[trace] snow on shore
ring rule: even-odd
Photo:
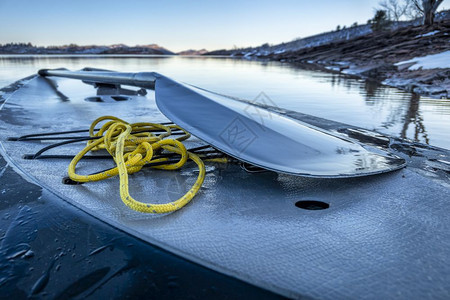
[[[440,30],[434,30],[436,31],[429,32],[425,34],[422,34],[415,36],[415,38],[426,37],[430,36],[435,35],[435,34],[440,32]]]
[[[423,69],[444,68],[450,68],[450,50],[441,53],[429,55],[421,57],[416,57],[412,59],[406,61],[402,61],[394,64],[398,66],[405,64],[413,64],[407,69],[412,70],[417,70],[421,68]]]

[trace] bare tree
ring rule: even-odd
[[[397,0],[384,0],[379,3],[379,4],[382,9],[386,11],[388,16],[389,20],[398,21],[404,16],[406,16],[410,9],[412,5],[412,2],[405,0],[401,1]]]
[[[414,19],[423,16],[423,25],[432,25],[434,22],[434,16],[437,9],[444,0],[382,0],[379,4],[382,9],[386,11],[389,20],[398,21],[403,17]]]
[[[413,3],[416,10],[423,14],[423,25],[424,25],[428,26],[433,24],[434,23],[434,19],[435,13],[440,4],[444,1],[442,0],[421,0],[423,1],[415,0],[411,0]]]

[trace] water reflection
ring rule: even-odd
[[[419,109],[420,100],[420,96],[415,94],[411,94],[411,98],[407,107],[406,113],[403,119],[403,126],[400,135],[403,139],[404,138],[408,137],[407,133],[409,125],[412,123],[413,125],[414,132],[413,136],[415,141],[421,140],[420,135],[424,139],[427,144],[429,144],[429,139],[425,128],[424,121]]]
[[[0,87],[34,73],[41,68],[51,68],[64,67],[70,69],[81,69],[87,66],[122,71],[156,71],[180,81],[188,83],[225,94],[252,100],[263,91],[277,106],[381,132],[450,149],[450,132],[446,129],[450,127],[450,101],[445,99],[434,99],[422,97],[383,86],[377,83],[351,78],[337,74],[320,72],[313,68],[296,66],[274,62],[259,62],[228,58],[194,57],[132,56],[0,56]]]
[[[385,87],[378,82],[368,80],[363,82],[359,87],[360,92],[364,99],[367,106],[375,107],[378,106],[382,109],[389,107],[388,112],[385,119],[381,122],[380,127],[385,129],[398,128],[396,135],[402,138],[408,138],[418,142],[430,144],[430,139],[426,127],[427,122],[425,121],[420,108],[421,100],[421,96],[417,94],[397,91],[395,99],[391,94],[393,90]],[[348,79],[339,74],[333,74],[330,79],[331,86],[341,85],[347,89],[356,87]],[[450,107],[450,102],[443,99],[433,99],[424,97],[424,101],[429,107],[430,103],[434,109],[440,107]],[[444,114],[448,115],[448,110],[444,110]]]
[[[403,123],[399,135],[402,138],[410,138],[416,141],[421,141],[429,145],[429,140],[422,115],[420,111],[420,95],[412,93],[407,95],[405,92],[403,99],[402,104],[396,107],[392,108],[391,112],[383,123],[383,128],[388,128],[393,126],[398,123]],[[387,98],[383,93],[387,91],[382,85],[377,82],[371,81],[365,81],[364,86],[364,92],[362,93],[365,99],[367,105],[374,106],[377,100]],[[412,134],[408,134],[408,128],[412,123]]]
[[[377,97],[378,99],[379,95],[379,90],[380,84],[374,81],[373,81],[368,80],[364,82],[364,89],[365,93],[363,93],[363,95],[365,99],[366,104],[369,105],[373,106],[375,103]]]

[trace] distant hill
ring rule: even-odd
[[[190,49],[188,50],[183,51],[176,53],[179,55],[185,55],[189,56],[190,55],[202,55],[207,53],[209,52],[205,49],[197,50]]]
[[[122,44],[118,44],[106,46],[91,45],[81,46],[74,44],[59,46],[38,47],[33,45],[30,43],[8,43],[10,44],[0,45],[0,54],[139,54],[162,55],[174,55],[175,53],[167,49],[156,44],[129,46]]]

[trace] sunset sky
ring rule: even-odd
[[[74,43],[81,45],[98,44],[106,45],[120,43],[130,45],[155,43],[172,51],[205,48],[209,50],[234,47],[257,46],[267,42],[274,44],[335,29],[337,25],[348,26],[355,22],[364,23],[372,17],[379,0],[329,0],[313,1],[307,0],[213,1],[191,1],[169,0],[165,1],[135,0],[124,1],[88,0],[65,1],[47,0],[0,0],[0,44],[12,42],[30,42],[36,45],[60,45]],[[440,9],[450,7],[449,0],[445,0]]]

